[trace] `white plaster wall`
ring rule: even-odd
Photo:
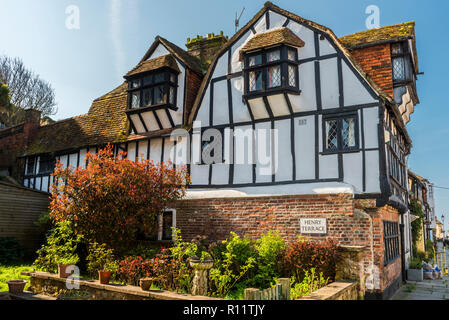
[[[264,119],[269,118],[269,115],[265,106],[265,104],[262,98],[255,98],[257,99],[253,99],[249,100],[249,105],[251,109],[251,111],[254,117],[254,119]]]
[[[379,175],[380,177],[379,168],[379,151],[367,151],[366,154],[366,193],[373,193],[380,192],[380,184]]]
[[[218,60],[216,65],[215,68],[212,79],[218,77],[224,76],[227,75],[228,71],[228,55],[226,51]]]
[[[164,138],[164,156],[163,161],[167,164],[170,160],[173,164],[175,158],[175,154],[174,141],[173,141],[169,138]]]
[[[320,179],[327,179],[338,178],[339,174],[338,173],[338,156],[336,155],[320,155],[319,157],[320,173]]]
[[[228,124],[230,121],[229,116],[228,93],[227,81],[220,81],[214,83],[213,107],[213,124],[215,125]]]
[[[262,122],[255,125],[257,134],[256,137],[255,153],[256,155],[256,183],[272,182],[272,166],[271,137],[271,122]]]
[[[153,161],[154,163],[155,164],[160,163],[161,159],[162,145],[162,139],[151,139],[150,148],[150,161]]]
[[[288,27],[290,29],[301,39],[305,42],[305,46],[298,51],[299,52],[299,56],[298,57],[300,60],[315,57],[315,52],[314,33],[312,30],[293,21],[290,21]]]
[[[41,190],[42,177],[41,179],[41,177],[37,177],[36,180],[36,184],[35,189],[37,190]]]
[[[164,129],[171,128],[171,125],[165,110],[164,109],[160,109],[155,111]]]
[[[59,159],[62,164],[62,168],[64,169],[67,168],[68,159],[68,155],[64,155],[60,156],[60,159]]]
[[[49,192],[48,181],[49,183],[49,176],[46,176],[42,178],[41,189],[42,191]]]
[[[217,185],[228,184],[229,180],[229,165],[227,164],[213,164],[212,167],[212,185]]]
[[[148,111],[148,112],[141,113],[141,114],[146,126],[147,126],[148,130],[153,131],[159,130],[159,127],[155,117],[152,111]]]
[[[343,162],[344,182],[353,185],[355,192],[360,193],[363,191],[363,178],[362,171],[363,173],[362,153],[348,153],[343,155]]]
[[[249,30],[232,46],[231,51],[231,72],[234,73],[242,71],[243,66],[243,62],[241,61],[240,60],[240,51],[242,48],[246,43],[248,41],[253,37],[252,31],[250,30]],[[225,53],[225,56],[227,56],[227,53]]]
[[[196,121],[201,121],[201,125],[204,127],[205,126],[209,126],[210,124],[209,118],[210,102],[210,83],[203,97],[196,119]]]
[[[360,81],[344,60],[342,62],[343,88],[345,106],[347,106],[372,103],[376,101],[370,94],[364,85]]]
[[[337,58],[333,58],[331,59],[327,59],[320,61],[321,93],[322,99],[322,105],[323,109],[334,108],[339,107],[339,88],[338,75]]]
[[[255,29],[257,34],[260,33],[266,32],[267,30],[266,26],[266,22],[265,15],[262,15],[259,19],[254,25],[254,29]]]
[[[316,99],[315,76],[315,62],[311,62],[305,63],[299,65],[299,86],[301,91],[301,95],[289,95],[292,106],[294,112],[299,112],[316,110]]]
[[[138,144],[138,151],[137,158],[139,162],[142,162],[142,160],[146,159],[147,152],[148,146],[148,141],[144,140],[146,141],[141,141],[137,142]]]
[[[77,168],[78,154],[76,153],[77,154],[72,154],[69,156],[70,162],[70,167],[71,165],[73,169],[76,169]]]
[[[131,115],[130,116],[131,120],[133,123],[138,133],[146,132],[137,114],[133,114]]]
[[[136,161],[136,143],[134,142],[128,144],[128,149],[127,158],[132,161]]]
[[[153,59],[161,56],[166,55],[170,53],[162,44],[159,44],[155,50],[154,50],[152,54],[147,60]]]
[[[84,148],[80,150],[80,167],[84,169],[85,167],[86,169],[86,159],[87,149],[84,149]]]
[[[269,10],[270,28],[270,30],[277,29],[281,28],[286,21],[287,19],[285,16],[281,15],[270,10]]]
[[[275,122],[275,130],[277,130],[277,139],[275,139],[275,144],[277,144],[278,154],[278,159],[277,170],[275,176],[276,181],[291,181],[293,178],[293,164],[292,166],[293,160],[291,150],[291,130],[290,132],[291,121],[288,119]]]
[[[233,119],[234,123],[244,122],[251,121],[251,118],[247,106],[243,103],[242,98],[244,88],[243,87],[243,78],[242,77],[238,78],[235,78],[231,80],[232,103],[233,111]]]
[[[252,149],[248,149],[248,145],[254,146],[252,135],[251,134],[251,138],[247,138],[241,139],[235,138],[234,141],[235,146],[234,163],[234,184],[252,183],[252,164],[251,159]],[[252,133],[252,126],[239,126],[234,128],[236,133],[239,129],[247,133],[249,129]],[[240,164],[237,164],[237,159],[241,159],[240,158],[244,160],[244,163]]]
[[[364,121],[365,148],[378,148],[379,143],[378,139],[378,126],[379,122],[378,107],[374,107],[372,108],[368,108],[362,109]]]
[[[294,124],[295,136],[295,146],[296,168],[296,176],[297,180],[302,180],[315,179],[315,116],[308,116],[304,117],[299,117],[295,118]],[[307,124],[299,125],[305,121]]]
[[[326,38],[323,40],[320,39],[320,36],[318,36],[319,38],[319,47],[320,55],[322,56],[324,55],[335,54],[336,52],[335,48],[333,46]]]

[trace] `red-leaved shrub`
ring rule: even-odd
[[[337,243],[332,239],[320,242],[312,241],[306,241],[300,238],[299,240],[290,244],[289,245],[281,256],[280,264],[283,275],[287,277],[295,276],[298,281],[302,281],[305,271],[314,268],[318,274],[322,271],[324,277],[332,281],[335,279],[335,273],[336,263],[338,262],[339,256]]]

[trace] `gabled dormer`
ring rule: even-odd
[[[299,87],[298,63],[298,50],[304,46],[304,42],[289,29],[284,27],[279,29],[255,35],[252,39],[247,42],[240,51],[240,59],[243,63],[244,89],[244,93],[243,97],[247,102],[250,108],[252,114],[255,119],[268,117],[272,114],[285,115],[289,114],[289,107],[287,102],[284,98],[285,94],[294,95],[298,95],[302,92]],[[279,106],[275,110],[271,109],[267,100],[271,100]]]
[[[183,126],[187,114],[191,107],[202,77],[202,73],[199,60],[172,43],[160,37],[156,37],[155,41],[138,65],[124,76],[128,85],[128,104],[126,113],[130,122],[131,133],[140,134],[151,133]]]

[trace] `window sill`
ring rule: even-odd
[[[341,150],[329,151],[325,151],[318,153],[321,155],[329,155],[338,154],[357,153],[362,151],[362,149],[358,148],[354,149]]]
[[[243,98],[248,100],[257,98],[269,96],[278,94],[282,94],[286,93],[288,94],[299,95],[301,94],[301,90],[289,87],[279,87],[267,90],[263,90],[250,93],[246,93],[243,97]]]
[[[128,109],[126,111],[127,114],[134,114],[142,112],[150,111],[154,111],[162,109],[170,109],[174,111],[177,111],[179,108],[171,104],[163,103],[164,104],[160,104],[143,107],[138,108]]]

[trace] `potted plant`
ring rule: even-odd
[[[140,286],[143,291],[149,291],[153,283],[156,279],[151,277],[147,277],[145,278],[141,278],[139,281]]]
[[[66,270],[68,266],[75,265],[79,262],[79,257],[76,255],[65,255],[67,256],[63,256],[55,258],[58,268],[58,276],[61,278],[67,278],[74,272],[68,273]]]
[[[113,251],[112,249],[107,249],[105,244],[99,244],[95,242],[89,245],[89,254],[87,258],[87,269],[91,274],[95,274],[95,272],[98,272],[99,280],[101,284],[108,284],[111,276],[118,268],[118,263],[114,260]]]
[[[7,282],[9,289],[9,293],[14,294],[19,294],[23,293],[23,291],[27,282],[26,280],[9,280],[11,281],[7,281]]]
[[[410,281],[423,281],[423,265],[421,260],[417,258],[413,258],[410,262],[409,264],[409,268],[407,271],[407,279]]]

